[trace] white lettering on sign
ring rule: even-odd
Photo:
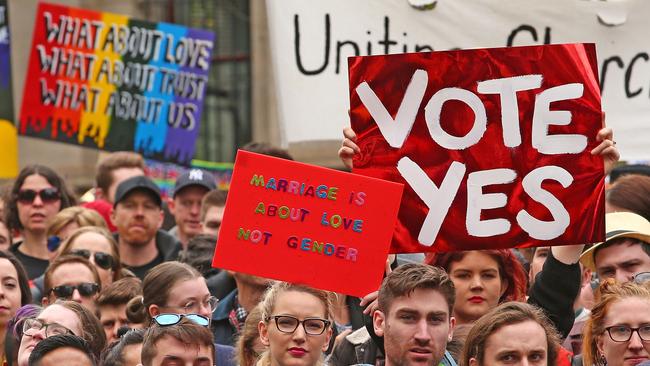
[[[503,138],[505,146],[510,147],[515,147],[521,145],[521,135],[519,127],[519,111],[516,92],[534,89],[541,87],[542,79],[542,75],[528,75],[521,76],[488,80],[479,82],[477,86],[477,91],[482,94],[496,94],[500,95],[501,107],[501,114],[503,130]]]
[[[430,136],[439,146],[451,150],[464,150],[478,143],[485,134],[487,127],[486,109],[481,100],[474,92],[461,88],[449,87],[436,91],[425,106],[424,115]],[[439,187],[427,175],[414,161],[407,157],[402,157],[397,164],[398,171],[429,209],[418,235],[418,241],[425,246],[433,245],[466,173],[466,165],[453,160]],[[533,113],[531,144],[539,153],[549,155],[581,153],[587,146],[587,137],[579,134],[549,134],[549,126],[555,125],[564,126],[571,124],[572,117],[569,111],[549,109],[552,102],[581,98],[585,86],[578,83],[550,87],[536,94]],[[544,180],[555,180],[567,189],[572,183],[574,178],[565,169],[555,166],[547,166],[534,169],[523,177],[522,184],[524,192],[548,209],[553,219],[549,221],[538,220],[525,210],[518,211],[515,220],[533,239],[551,240],[562,235],[570,223],[570,215],[560,201],[552,194],[540,186]],[[367,82],[362,82],[356,89],[361,101],[377,124],[382,135],[392,148],[401,148],[410,133],[414,123],[428,84],[428,76],[425,70],[415,70],[394,119]],[[467,199],[466,226],[469,234],[476,237],[488,237],[507,233],[511,228],[511,222],[505,218],[481,220],[482,211],[506,207],[508,199],[505,193],[483,193],[483,186],[513,183],[517,177],[517,171],[507,168],[469,172],[467,180]],[[481,81],[477,83],[477,93],[498,95],[501,105],[501,120],[504,144],[508,147],[516,147],[522,144],[517,93],[540,88],[543,80],[542,75],[526,75]],[[442,128],[441,114],[444,103],[450,100],[457,100],[467,105],[474,112],[474,120],[470,131],[463,136],[453,136]]]
[[[487,128],[487,118],[485,109],[481,101],[478,96],[471,92],[460,88],[444,88],[435,93],[430,100],[425,108],[425,120],[431,136],[439,145],[447,149],[456,150],[462,150],[474,145],[482,138]],[[474,113],[475,117],[472,128],[465,136],[459,137],[451,135],[442,129],[441,124],[440,117],[444,103],[450,100],[457,100],[463,102],[471,108]]]
[[[550,240],[559,237],[566,229],[570,223],[570,215],[560,201],[550,193],[540,187],[543,181],[548,179],[557,181],[566,189],[573,181],[571,174],[561,167],[553,166],[546,166],[537,168],[527,174],[522,183],[524,191],[532,198],[546,207],[551,213],[554,220],[546,222],[536,219],[524,210],[520,211],[517,215],[517,221],[524,231],[526,231],[533,238],[541,240]]]
[[[503,193],[483,193],[483,187],[489,185],[513,183],[517,175],[513,169],[503,169],[495,169],[472,172],[468,175],[467,184],[467,203],[466,226],[469,234],[478,237],[486,237],[498,235],[506,233],[510,230],[511,224],[507,219],[501,218],[486,220],[481,220],[481,212],[485,209],[492,209],[504,207],[507,203],[507,196]]]
[[[562,85],[547,89],[536,96],[533,118],[532,129],[532,144],[540,153],[549,154],[580,153],[587,147],[587,140],[586,136],[577,134],[551,135],[547,134],[549,125],[568,125],[571,121],[571,112],[567,111],[555,110],[551,111],[550,106],[551,102],[578,98],[582,96],[584,88],[583,84],[575,83],[571,84]]]
[[[357,93],[377,124],[383,136],[390,146],[394,148],[400,148],[409,134],[415,121],[416,115],[424,95],[428,82],[428,76],[425,70],[416,70],[407,88],[395,118],[394,120],[390,114],[366,81],[362,83],[356,88]]]
[[[451,205],[457,193],[465,173],[466,169],[464,164],[457,162],[452,163],[439,188],[435,185],[422,169],[417,164],[407,157],[403,157],[398,161],[397,168],[400,173],[427,206],[429,210],[423,223],[417,240],[422,244],[427,246],[431,246],[435,240]]]

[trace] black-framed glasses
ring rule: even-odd
[[[86,259],[90,259],[92,253],[94,259],[94,263],[99,267],[107,270],[112,268],[115,261],[113,256],[107,253],[103,252],[97,252],[91,253],[91,251],[83,249],[79,249],[75,250],[71,250],[69,254],[82,257]]]
[[[641,340],[645,342],[650,342],[650,324],[646,324],[639,327],[635,328],[625,325],[618,325],[612,326],[605,328],[613,342],[628,342],[631,338],[633,333],[636,332]]]
[[[177,324],[181,321],[182,318],[186,318],[197,324],[205,327],[209,327],[210,323],[210,318],[199,314],[184,314],[168,313],[164,313],[153,317],[153,321],[160,326],[169,326]]]
[[[52,203],[57,201],[61,199],[60,193],[58,189],[54,187],[49,187],[51,188],[46,188],[39,191],[28,189],[21,190],[16,194],[16,198],[20,203],[27,204],[32,204],[37,195],[38,195],[43,203]]]
[[[213,296],[211,296],[200,302],[196,301],[190,301],[183,306],[174,306],[166,305],[162,307],[171,308],[183,309],[184,313],[188,314],[192,313],[193,314],[199,313],[202,307],[209,308],[212,313],[216,310],[219,301],[220,300]]]
[[[633,282],[638,284],[642,284],[648,281],[650,281],[650,272],[641,272],[636,274],[635,274],[633,278]]]
[[[78,290],[80,295],[84,297],[92,296],[99,292],[100,286],[96,283],[90,283],[86,282],[75,285],[63,285],[54,287],[49,291],[54,293],[57,298],[62,298],[66,299],[72,297],[75,289]]]
[[[319,335],[323,333],[331,323],[329,320],[313,317],[315,318],[306,318],[302,321],[295,317],[287,315],[276,315],[265,318],[267,322],[274,318],[277,329],[281,332],[290,334],[294,332],[301,323],[305,332],[305,333],[311,335]]]
[[[22,329],[24,335],[33,336],[37,332],[44,328],[45,328],[45,336],[46,338],[51,336],[67,334],[74,335],[74,332],[62,325],[57,323],[46,323],[39,319],[35,318],[28,318],[24,320]]]

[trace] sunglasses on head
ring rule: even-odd
[[[96,283],[81,283],[77,285],[63,285],[54,287],[50,291],[54,293],[57,298],[62,298],[66,299],[72,297],[75,289],[78,290],[80,295],[84,297],[92,296],[99,292],[100,286]]]
[[[57,188],[53,187],[49,188],[46,188],[39,191],[28,189],[21,190],[17,193],[16,197],[18,201],[24,204],[32,204],[37,195],[38,195],[43,203],[52,203],[57,201],[61,199],[61,195]]]
[[[61,238],[57,236],[51,236],[47,238],[47,248],[49,252],[56,252],[62,242]]]
[[[113,267],[114,259],[112,255],[102,252],[95,252],[93,255],[95,264],[99,267],[107,270]],[[90,259],[92,253],[88,250],[82,249],[73,250],[68,254],[70,254],[82,257],[86,259]]]
[[[153,321],[160,326],[169,326],[177,324],[181,321],[182,318],[186,318],[201,326],[208,327],[210,324],[210,318],[202,315],[196,314],[185,314],[165,313],[153,317]]]

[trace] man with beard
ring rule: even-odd
[[[452,340],[455,320],[451,314],[455,299],[455,288],[447,274],[441,268],[419,263],[408,263],[398,267],[385,277],[378,294],[378,307],[372,314],[372,327],[375,334],[372,338],[363,327],[349,335],[334,350],[332,355],[328,361],[330,365],[341,365],[359,364],[370,365],[381,364],[383,357],[385,366],[424,365],[422,366],[456,365],[446,348],[448,342]],[[381,342],[384,348],[382,353]]]
[[[142,280],[148,270],[165,261],[175,260],[181,247],[179,242],[160,228],[163,221],[162,201],[159,188],[148,178],[144,176],[135,176],[120,183],[116,190],[115,196],[114,209],[111,215],[112,220],[117,228],[116,236],[119,246],[121,260],[124,266],[130,270]]]
[[[267,288],[270,284],[271,280],[264,278],[242,273],[229,271],[236,283],[236,288],[221,300],[218,304],[212,316],[212,326],[215,339],[215,343],[225,345],[233,346],[244,325],[244,323],[248,315],[261,300]]]

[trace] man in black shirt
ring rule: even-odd
[[[116,238],[119,245],[121,260],[123,265],[135,273],[141,280],[149,269],[165,261],[176,259],[180,248],[180,243],[170,235],[160,229],[163,219],[162,202],[159,188],[148,178],[144,176],[137,176],[128,179],[119,184],[116,190],[114,208],[111,218],[117,229]]]

